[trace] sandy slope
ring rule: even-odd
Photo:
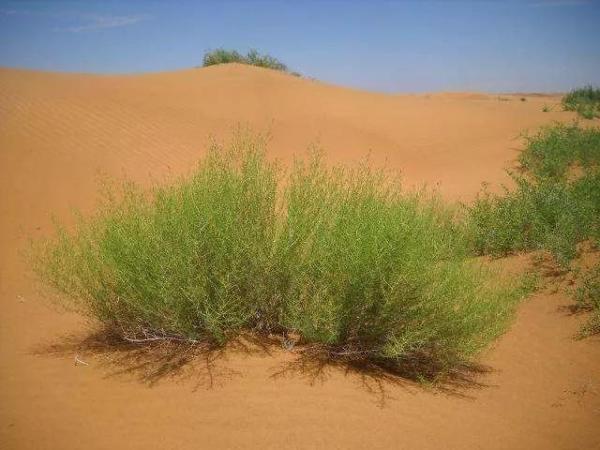
[[[249,354],[233,349],[216,361],[212,371],[213,389],[207,389],[208,372],[200,361],[173,379],[162,380],[151,387],[137,380],[148,368],[115,374],[136,364],[131,358],[124,364],[109,363],[114,354],[82,356],[90,365],[74,365],[77,349],[66,342],[65,335],[85,336],[88,330],[77,316],[58,312],[39,297],[20,256],[28,238],[49,233],[51,213],[65,219],[73,205],[89,211],[97,197],[97,174],[124,175],[142,182],[186,172],[199,157],[210,133],[225,137],[238,122],[272,133],[271,153],[285,162],[312,143],[320,142],[331,161],[357,162],[370,149],[372,160],[403,171],[407,184],[436,183],[446,198],[470,200],[484,180],[496,187],[507,180],[503,170],[514,162],[520,132],[554,120],[571,120],[569,112],[541,112],[543,104],[557,104],[557,97],[530,96],[522,103],[519,96],[473,94],[383,95],[334,87],[256,68],[233,65],[169,73],[128,76],[101,76],[48,73],[0,69],[0,448],[62,449],[129,448],[399,448],[585,449],[600,448],[600,341],[570,339],[583,319],[560,312],[569,299],[561,294],[539,294],[523,304],[513,327],[482,360],[496,370],[481,380],[488,386],[463,392],[463,398],[384,382],[382,392],[376,381],[330,369],[315,380],[308,371],[291,372],[285,377],[271,377],[291,360],[289,354]]]

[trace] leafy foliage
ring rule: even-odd
[[[276,58],[266,54],[260,54],[257,50],[251,49],[245,56],[235,50],[228,50],[220,48],[206,53],[203,59],[203,67],[220,64],[235,63],[246,64],[285,72],[289,72],[288,67]],[[295,71],[293,74],[297,74]]]
[[[562,181],[558,182],[546,179],[533,181],[523,177],[515,177],[517,188],[502,195],[495,195],[484,191],[470,209],[470,220],[473,243],[476,253],[500,256],[523,250],[548,250],[554,255],[559,263],[566,267],[577,254],[577,243],[587,239],[598,239],[600,235],[600,175],[596,173],[587,175],[573,182]]]
[[[557,179],[562,178],[569,174],[569,170],[576,166],[589,169],[597,167],[600,163],[600,130],[596,128],[582,128],[575,123],[570,125],[557,123],[556,124],[542,128],[537,134],[525,137],[526,149],[520,154],[519,161],[521,165],[538,179],[545,178]]]
[[[577,244],[588,239],[600,247],[600,129],[558,124],[541,130],[538,134],[526,138],[526,147],[520,157],[521,164],[528,172],[523,176],[513,175],[517,188],[498,196],[484,191],[469,209],[468,220],[472,244],[476,253],[481,254],[503,255],[520,250],[546,250],[552,253],[560,265],[567,269],[577,254]],[[584,335],[600,330],[600,304],[598,300],[600,269],[596,268],[585,280],[577,295],[578,302],[595,311],[593,318],[584,330]]]
[[[570,92],[563,98],[562,103],[565,110],[574,111],[578,112],[579,115],[586,119],[592,119],[596,117],[600,117],[600,88],[596,88],[590,85],[584,87],[575,89]]]
[[[128,185],[119,195],[110,195],[104,209],[88,220],[80,219],[74,230],[60,228],[56,237],[39,245],[34,265],[41,277],[64,294],[61,298],[127,339],[155,339],[199,340],[222,344],[244,331],[259,333],[297,333],[303,342],[324,349],[330,356],[372,361],[396,368],[417,361],[429,368],[421,370],[428,376],[461,364],[503,331],[512,314],[514,303],[525,293],[520,285],[501,282],[469,257],[465,229],[435,195],[403,192],[396,180],[366,166],[353,170],[325,167],[317,153],[307,162],[297,161],[283,184],[276,166],[265,158],[263,140],[241,135],[228,146],[213,145],[193,176],[169,186],[157,187],[149,194]]]

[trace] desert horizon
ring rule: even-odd
[[[569,90],[529,91],[522,91],[518,90],[510,91],[490,91],[476,89],[472,90],[457,89],[451,90],[425,90],[415,91],[407,90],[405,91],[401,90],[390,92],[333,83],[334,82],[323,81],[309,75],[298,74],[297,77],[310,81],[350,90],[359,91],[376,94],[391,95],[413,95],[417,96],[422,95],[458,95],[471,96],[480,94],[483,95],[549,97],[563,97]],[[79,76],[102,77],[121,77],[154,76],[185,72],[209,68],[204,66],[184,67],[171,69],[151,71],[117,72],[112,73],[84,71],[74,71],[46,70],[22,66],[4,66],[0,65],[0,70],[42,73],[50,75]],[[228,63],[234,66],[236,65],[247,66],[246,64],[238,63]]]

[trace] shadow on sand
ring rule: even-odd
[[[104,329],[90,333],[77,333],[64,336],[51,343],[40,345],[33,349],[32,353],[41,356],[67,357],[72,358],[75,365],[88,365],[92,360],[94,365],[102,367],[106,378],[132,378],[151,387],[162,380],[186,381],[195,380],[195,387],[214,387],[223,381],[240,374],[217,363],[224,357],[225,348],[205,344],[192,344],[181,342],[148,342],[143,344],[128,342],[116,334]]]
[[[473,398],[473,390],[492,386],[482,381],[483,375],[493,372],[490,367],[473,363],[464,363],[441,375],[441,368],[426,358],[414,357],[395,364],[373,361],[359,361],[335,357],[323,346],[299,345],[288,351],[283,350],[281,337],[270,337],[245,335],[223,346],[166,341],[160,342],[132,343],[109,331],[102,330],[91,333],[67,335],[51,343],[38,346],[32,351],[35,355],[73,358],[74,364],[88,365],[90,361],[103,368],[105,377],[132,378],[150,386],[167,379],[179,382],[194,381],[194,390],[200,387],[214,388],[237,376],[244,376],[241,371],[227,367],[229,358],[233,353],[248,356],[272,356],[276,363],[268,377],[276,380],[281,378],[302,380],[310,384],[326,383],[332,375],[341,373],[360,381],[361,386],[383,406],[391,397],[391,388],[398,386],[413,390],[427,390],[467,399]],[[276,356],[283,353],[287,356],[282,358]]]
[[[356,377],[359,381],[362,387],[370,393],[377,396],[384,404],[389,388],[395,386],[415,390],[427,390],[467,399],[473,398],[472,390],[492,386],[484,382],[483,376],[493,371],[491,367],[480,364],[466,362],[458,365],[451,370],[442,371],[442,367],[426,357],[413,356],[402,361],[393,363],[387,361],[365,360],[357,360],[334,357],[326,348],[319,346],[306,346],[296,349],[293,360],[280,364],[279,368],[270,376],[277,378],[290,376],[305,379],[308,383],[325,382],[332,373],[341,371],[344,375]]]

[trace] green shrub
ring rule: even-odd
[[[576,255],[576,247],[579,242],[589,239],[598,239],[600,224],[600,173],[597,169],[600,161],[600,128],[583,129],[575,125],[555,124],[526,139],[526,147],[520,157],[520,162],[527,172],[524,176],[511,175],[516,183],[516,188],[501,195],[494,195],[484,190],[469,209],[469,222],[472,244],[477,254],[505,255],[520,250],[549,250],[562,266],[567,266]],[[583,173],[579,178],[567,176],[572,166],[578,166]]]
[[[557,123],[543,128],[532,136],[526,136],[526,149],[520,154],[519,161],[522,166],[537,178],[547,177],[560,178],[568,174],[568,169],[576,165],[585,168],[594,168],[600,164],[600,128],[582,128],[576,124],[569,125]]]
[[[526,147],[520,156],[520,161],[527,174],[520,176],[512,175],[517,187],[510,191],[506,189],[503,195],[495,195],[484,190],[468,210],[467,226],[469,230],[471,244],[477,254],[505,255],[517,251],[546,250],[552,253],[559,265],[568,268],[571,262],[577,255],[577,244],[588,240],[600,247],[600,128],[581,128],[576,125],[555,124],[526,139]],[[582,336],[600,332],[600,264],[584,278],[575,298],[582,308],[592,310],[592,318],[582,330]],[[581,173],[573,173],[574,166]]]
[[[555,256],[560,265],[567,266],[576,255],[576,246],[582,240],[598,238],[600,223],[600,174],[589,174],[573,182],[556,181],[545,179],[534,181],[521,177],[514,177],[517,188],[502,195],[495,195],[484,191],[469,209],[472,241],[476,253],[500,256],[523,250],[548,250]]]
[[[245,57],[241,54],[234,50],[217,49],[206,53],[203,58],[203,67],[220,64],[235,63],[245,63]]]
[[[155,188],[150,198],[131,186],[126,187],[117,200],[113,197],[96,217],[88,221],[80,220],[76,229],[70,233],[60,227],[57,239],[47,243],[40,250],[37,269],[44,278],[74,301],[76,305],[122,335],[135,339],[147,336],[177,336],[189,339],[206,339],[222,343],[232,334],[243,328],[256,326],[264,318],[265,303],[270,299],[268,264],[271,258],[275,227],[276,169],[264,159],[260,145],[236,142],[227,151],[214,144],[193,177],[170,186]]]
[[[326,170],[317,159],[307,165],[298,163],[293,171],[287,195],[287,220],[281,242],[284,249],[281,254],[291,280],[285,289],[283,323],[286,328],[296,330],[308,341],[326,344],[333,354],[401,363],[409,359],[445,366],[450,365],[480,349],[501,331],[510,315],[516,294],[492,284],[483,270],[467,260],[465,235],[449,210],[436,198],[420,193],[403,193],[397,185],[365,167],[354,171]]]
[[[587,119],[592,119],[595,117],[600,117],[600,89],[590,85],[582,88],[578,88],[573,90],[563,97],[562,103],[565,110],[574,111],[578,112],[583,117]]]
[[[165,339],[206,341],[221,345],[242,332],[269,333],[297,333],[303,342],[325,350],[330,356],[381,363],[394,368],[417,361],[424,365],[425,376],[446,370],[472,356],[505,328],[517,299],[524,293],[520,286],[499,283],[493,275],[468,258],[465,232],[454,216],[434,195],[402,192],[396,182],[366,167],[356,170],[326,169],[317,155],[309,163],[297,162],[285,182],[280,184],[276,167],[265,159],[263,141],[239,137],[229,148],[214,144],[194,175],[170,186],[154,188],[150,195],[129,186],[110,200],[94,218],[80,220],[73,230],[60,229],[56,237],[39,245],[34,266],[43,279],[59,290],[72,306],[98,320],[115,333],[129,340]]]
[[[205,67],[218,64],[237,63],[252,65],[281,71],[288,72],[288,67],[276,58],[266,54],[261,54],[257,51],[253,49],[249,51],[245,56],[234,50],[216,49],[205,54],[203,60],[203,66]],[[298,73],[294,72],[294,76]]]
[[[259,54],[256,50],[250,50],[246,56],[247,64],[253,65],[255,66],[273,69],[287,72],[288,70],[287,66],[275,58],[269,55],[263,55]]]
[[[577,289],[575,298],[581,308],[591,310],[592,316],[588,322],[583,328],[581,334],[583,336],[587,336],[600,333],[600,263],[598,263],[585,275],[578,289]]]

